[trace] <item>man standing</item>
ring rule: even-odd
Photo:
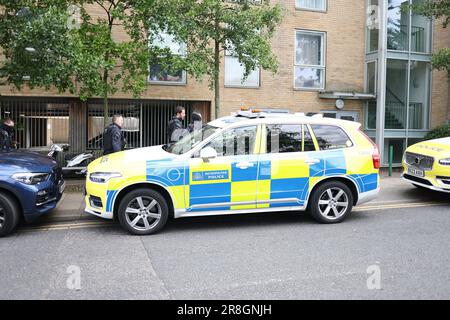
[[[0,151],[10,151],[11,148],[13,143],[14,129],[14,122],[11,118],[6,118],[0,125]]]
[[[125,145],[124,137],[122,132],[122,128],[124,121],[123,116],[117,114],[112,117],[112,123],[105,129],[104,134],[104,156],[113,153],[118,152],[123,150]]]
[[[169,122],[168,129],[168,139],[170,143],[176,142],[180,140],[186,133],[183,127],[183,123],[182,122],[185,118],[186,115],[185,110],[182,106],[177,106],[175,110],[175,115],[171,121]]]

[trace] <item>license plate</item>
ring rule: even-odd
[[[409,167],[408,169],[408,173],[414,176],[420,177],[424,177],[424,171]]]
[[[65,189],[66,184],[65,183],[64,181],[59,187],[59,193],[63,193]]]

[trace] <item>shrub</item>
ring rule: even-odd
[[[442,138],[446,137],[450,137],[450,124],[446,124],[438,127],[432,130],[426,135],[424,139],[427,140]]]

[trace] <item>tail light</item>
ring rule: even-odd
[[[359,130],[359,131],[373,146],[373,150],[372,155],[373,165],[374,169],[380,169],[380,154],[378,146],[374,143],[372,139],[365,134],[362,130]]]

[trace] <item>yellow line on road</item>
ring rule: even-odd
[[[408,203],[390,204],[386,205],[366,206],[356,207],[352,210],[355,212],[369,211],[380,210],[396,209],[407,208],[414,208],[421,207],[434,206],[445,205],[449,203],[441,202],[418,202],[416,203]]]
[[[27,227],[18,230],[21,232],[48,231],[62,230],[79,229],[95,227],[109,227],[117,225],[113,222],[105,221],[90,221],[88,222],[66,223],[55,224],[51,224],[33,227]],[[417,202],[415,203],[401,203],[397,204],[377,205],[371,205],[356,207],[352,210],[355,212],[377,211],[393,209],[412,208],[435,206],[446,205],[450,205],[446,202]]]

